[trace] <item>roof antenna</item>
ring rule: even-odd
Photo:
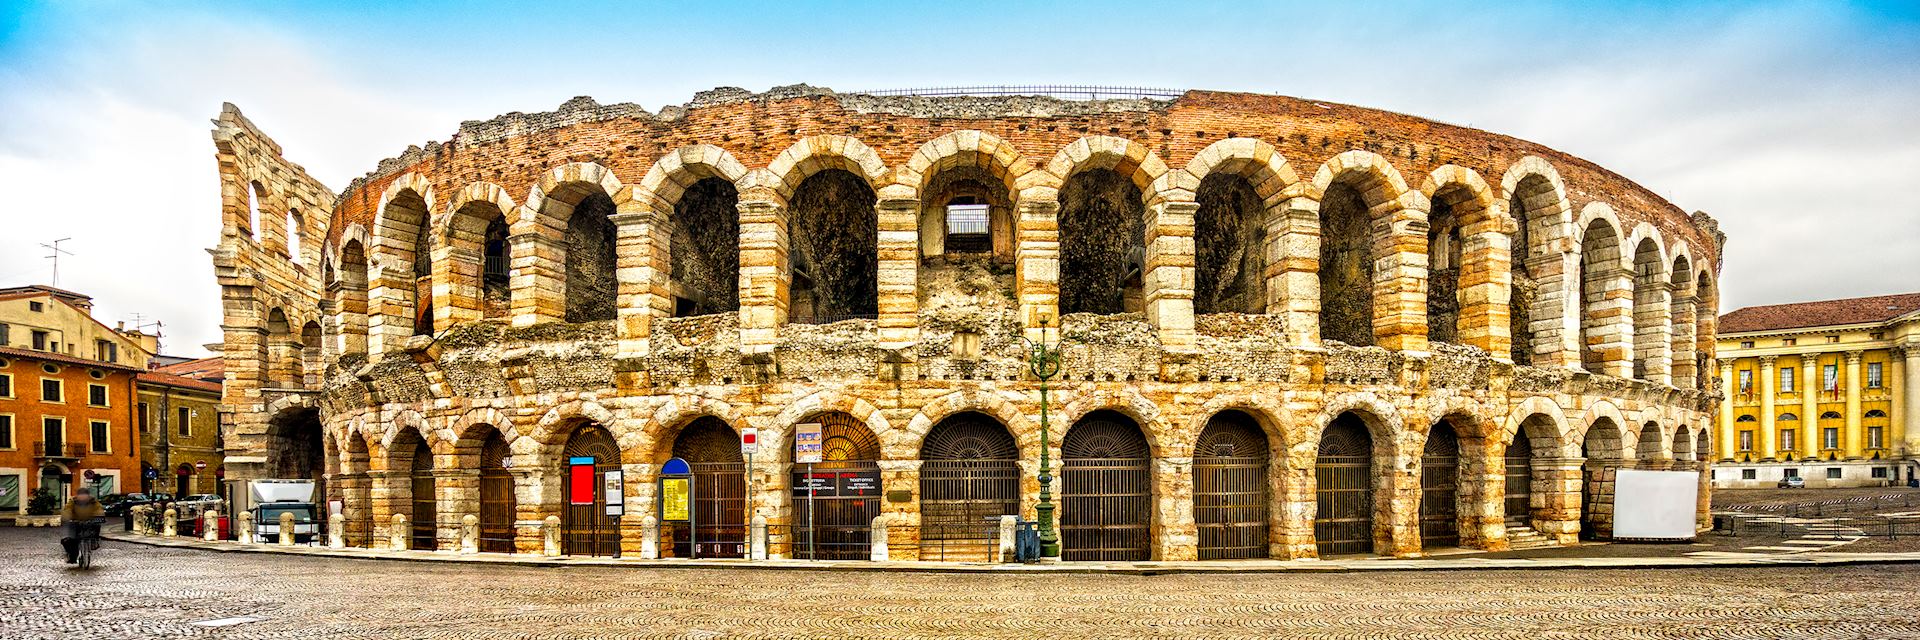
[[[55,240],[50,243],[42,243],[39,245],[50,250],[50,254],[46,257],[52,261],[52,276],[50,286],[58,287],[58,263],[60,254],[75,255],[70,252],[60,248],[59,244],[72,239],[69,237]]]

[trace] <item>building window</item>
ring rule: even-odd
[[[1752,393],[1752,370],[1748,369],[1743,369],[1738,372],[1739,394],[1747,395]]]
[[[1743,349],[1752,349],[1755,345],[1755,341],[1742,341],[1739,346]]]
[[[1876,362],[1867,363],[1866,374],[1866,387],[1874,389],[1882,388],[1882,363]]]
[[[1797,345],[1797,338],[1786,338],[1782,340],[1783,346],[1793,346]]]
[[[49,341],[50,335],[47,331],[39,330],[33,330],[31,333],[31,348],[40,351],[49,351]]]
[[[12,378],[11,374],[0,374],[0,398],[13,398],[12,383]]]
[[[1826,338],[1828,343],[1836,343],[1840,342],[1840,335],[1827,335]]]
[[[992,250],[989,227],[989,205],[974,203],[972,198],[957,198],[946,207],[946,229],[945,250],[952,252],[984,252]]]
[[[37,301],[29,301],[29,310],[33,312],[44,312],[44,303]]]
[[[108,390],[107,386],[99,384],[88,384],[88,404],[91,406],[103,407],[108,406]]]
[[[46,454],[63,454],[65,440],[64,419],[56,417],[43,417],[43,440]]]
[[[117,362],[117,344],[105,339],[96,339],[96,359],[101,361],[110,362]]]
[[[1830,392],[1834,392],[1838,390],[1838,364],[1829,364],[1822,367],[1823,383],[1823,390]]]
[[[1749,430],[1742,430],[1739,434],[1739,451],[1744,452],[1751,452],[1753,449],[1753,432]]]
[[[1791,367],[1784,367],[1779,370],[1781,391],[1784,393],[1790,393],[1794,392],[1795,382],[1795,375],[1796,369]]]
[[[1888,477],[1887,468],[1883,467],[1873,467],[1871,470],[1871,477],[1877,479],[1884,479]]]
[[[1871,332],[1869,335],[1869,339],[1874,340],[1879,340],[1884,339],[1884,332]]]
[[[1875,449],[1879,449],[1884,448],[1883,431],[1883,427],[1877,426],[1872,426],[1867,428],[1868,448]]]
[[[41,400],[44,402],[63,402],[63,381],[56,379],[49,379],[43,378],[41,381]]]
[[[1826,470],[1826,478],[1830,480],[1837,480],[1842,478],[1843,474],[1842,468],[1836,467],[1828,467]]]
[[[301,259],[301,227],[304,221],[298,212],[290,209],[287,214],[286,221],[286,234],[287,254],[290,260],[297,265]]]
[[[190,436],[191,412],[189,408],[182,407],[177,409],[177,436],[184,438]]]
[[[1823,449],[1839,449],[1838,428],[1829,427],[1822,429]]]
[[[4,323],[0,323],[0,346],[8,346],[10,343],[10,325]]]
[[[1797,449],[1796,442],[1796,436],[1797,434],[1795,429],[1783,429],[1781,432],[1781,439],[1780,448],[1784,451],[1791,451]]]
[[[14,427],[14,416],[9,414],[0,414],[0,450],[11,450],[15,448]]]
[[[1797,478],[1801,475],[1797,468],[1785,468],[1783,471],[1783,478]]]
[[[137,405],[136,420],[139,432],[146,433],[149,429],[148,421],[149,419],[149,405],[145,402],[139,402]]]
[[[110,430],[109,423],[102,421],[90,421],[90,444],[92,453],[109,453],[111,449],[109,439]]]
[[[1757,470],[1753,469],[1741,469],[1741,479],[1746,480],[1753,480],[1757,479]]]

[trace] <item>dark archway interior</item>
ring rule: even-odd
[[[704,315],[738,310],[739,234],[738,194],[732,183],[717,177],[699,180],[684,192],[673,211],[670,255],[675,301],[674,316]]]
[[[1370,214],[1360,191],[1346,181],[1338,181],[1328,188],[1323,197],[1319,214],[1321,227],[1321,258],[1319,268],[1321,307],[1319,318],[1322,339],[1358,346],[1371,346],[1374,342],[1373,319],[1373,252]]]
[[[1262,202],[1246,178],[1230,174],[1211,174],[1202,180],[1196,195],[1198,206],[1194,222],[1195,262],[1195,288],[1193,301],[1195,313],[1263,313],[1265,306],[1263,259],[1265,232]]]
[[[852,318],[873,318],[878,314],[877,275],[878,262],[876,194],[863,178],[845,170],[829,169],[814,174],[801,183],[791,202],[791,288],[789,320],[797,323],[823,323]]]
[[[483,293],[486,318],[505,315],[509,298],[511,269],[508,237],[509,230],[502,215],[495,208],[488,220],[483,241]]]
[[[1108,314],[1143,311],[1141,278],[1146,256],[1143,225],[1144,207],[1141,192],[1129,179],[1112,170],[1098,169],[1076,173],[1059,192],[1059,312]]]
[[[617,287],[616,277],[615,226],[609,218],[616,210],[608,195],[596,192],[583,198],[574,208],[566,227],[566,244],[565,321],[570,322],[588,322],[614,319],[616,313]]]
[[[1458,325],[1460,310],[1458,289],[1461,266],[1463,236],[1459,218],[1453,207],[1445,198],[1437,196],[1433,200],[1429,221],[1428,246],[1429,271],[1427,298],[1428,329],[1430,341],[1458,343]]]
[[[1523,196],[1539,178],[1530,177],[1522,181],[1522,186],[1509,201],[1509,212],[1515,224],[1515,230],[1510,242],[1510,271],[1511,291],[1509,303],[1510,327],[1510,357],[1516,365],[1531,365],[1533,352],[1532,311],[1538,295],[1539,286],[1534,277],[1529,263],[1531,255],[1531,213]]]
[[[286,409],[270,419],[267,432],[268,448],[267,472],[269,478],[290,479],[321,479],[325,471],[323,437],[323,429],[318,417],[318,411],[310,408]]]

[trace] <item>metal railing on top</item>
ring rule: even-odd
[[[1172,99],[1180,97],[1185,91],[1170,88],[1087,85],[994,85],[986,86],[925,87],[921,88],[870,90],[847,92],[876,96],[956,97],[965,96],[982,97],[1005,96],[1043,96],[1076,100],[1121,99]]]

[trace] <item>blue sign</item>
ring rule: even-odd
[[[660,475],[691,475],[690,465],[684,460],[676,457],[666,462],[660,471]]]
[[[590,456],[577,456],[569,458],[569,465],[595,465],[595,458]]]

